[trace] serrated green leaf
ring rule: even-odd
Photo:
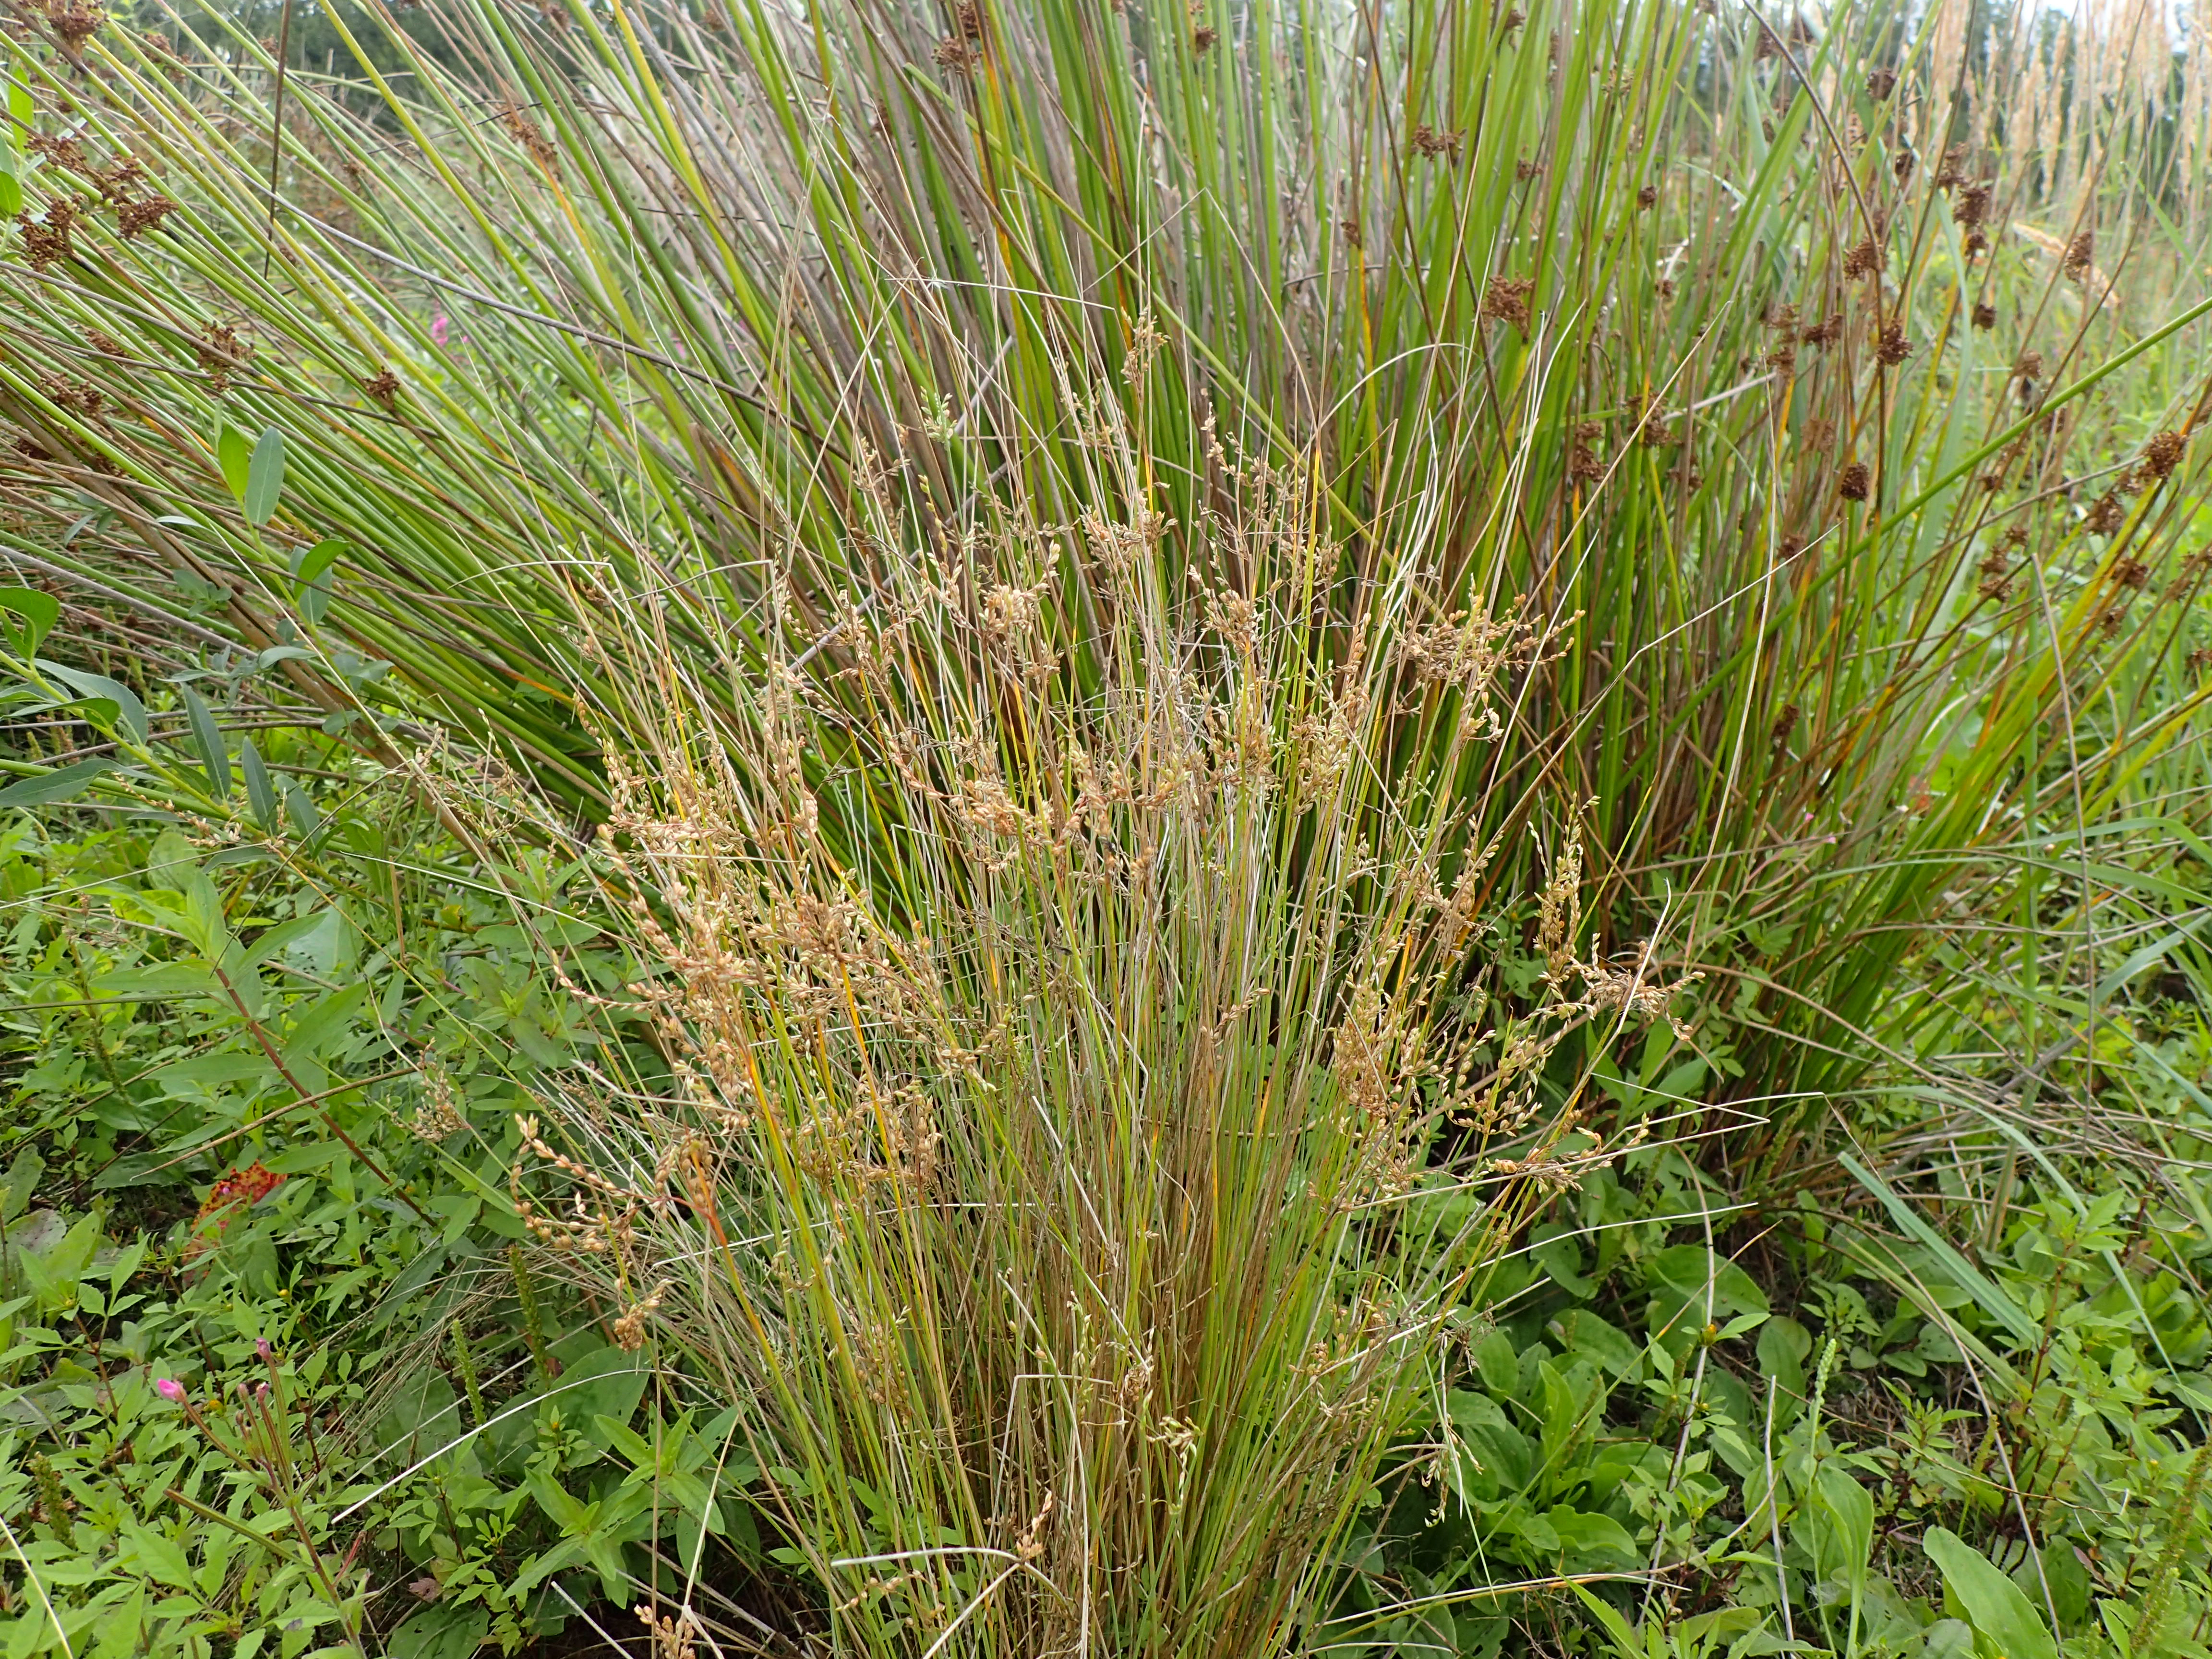
[[[117,763],[106,759],[92,759],[34,776],[20,779],[0,791],[0,807],[23,807],[58,803],[74,799],[102,774],[118,769]]]
[[[233,778],[228,753],[218,725],[210,707],[189,685],[182,689],[189,724],[213,793],[220,799],[231,793]]]
[[[263,432],[254,446],[248,461],[246,480],[240,498],[247,521],[257,526],[266,525],[274,514],[281,494],[285,468],[283,438],[280,430],[272,426]]]
[[[275,833],[279,822],[279,801],[271,777],[251,736],[241,737],[240,760],[250,808],[257,823],[265,832]]]

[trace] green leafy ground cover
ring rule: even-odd
[[[617,1344],[605,1310],[528,1265],[506,1176],[535,1078],[624,1034],[564,986],[623,984],[629,961],[596,925],[579,866],[530,856],[478,868],[388,778],[301,748],[312,829],[269,836],[168,823],[16,814],[5,841],[10,1112],[5,1200],[5,1488],[10,1654],[369,1651],[455,1656],[592,1626],[634,1634],[625,1607],[695,1565],[736,1594],[714,1627],[738,1641],[778,1595],[731,1427]],[[2197,1652],[2204,1617],[2203,1413],[2212,1407],[2203,1263],[2212,1253],[2203,1087],[2212,1042],[2195,1002],[2149,1000],[2107,1058],[2164,1169],[2069,1153],[1993,1119],[1983,1138],[2014,1170],[2003,1214],[1968,1205],[1956,1168],[1867,1167],[1784,1205],[1747,1206],[1685,1146],[1650,1146],[1564,1192],[1493,1280],[1494,1316],[1470,1328],[1348,1544],[1334,1641],[1372,1651],[1752,1653],[1802,1647],[1875,1655]],[[1630,1055],[1660,1095],[1693,1091],[1698,1067],[1662,1028]],[[241,1170],[283,1177],[263,1195],[221,1204]]]

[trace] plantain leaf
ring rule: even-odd
[[[283,441],[280,429],[271,427],[264,431],[253,447],[248,463],[246,481],[240,497],[247,521],[257,526],[265,525],[273,515],[281,493],[285,467]]]
[[[75,798],[102,774],[119,769],[114,761],[100,758],[82,762],[37,775],[21,779],[0,791],[0,807],[24,807],[63,802]]]
[[[218,465],[227,484],[234,496],[243,501],[247,489],[252,448],[243,433],[225,422],[219,427],[216,444]]]
[[[270,775],[251,737],[242,737],[240,757],[249,805],[257,822],[264,831],[273,833],[278,824],[279,802]]]
[[[1948,1601],[1954,1601],[1977,1634],[2008,1659],[2059,1659],[2057,1646],[2029,1600],[2018,1586],[1984,1556],[1947,1528],[1932,1528],[1923,1535],[1923,1548],[1942,1575]]]
[[[229,795],[233,781],[228,753],[218,725],[207,702],[189,686],[181,689],[189,723],[213,793],[220,798]]]

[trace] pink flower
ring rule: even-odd
[[[174,1379],[164,1377],[157,1379],[155,1385],[158,1393],[173,1403],[183,1403],[186,1396],[186,1392],[183,1385]]]
[[[447,343],[448,321],[446,314],[441,312],[434,316],[431,325],[430,331],[433,343],[443,349]]]
[[[270,1359],[273,1351],[270,1342],[265,1338],[257,1339],[256,1345],[257,1355],[264,1361]]]

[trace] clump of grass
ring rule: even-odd
[[[1316,605],[1337,560],[1311,469],[1231,463],[1184,582],[1165,582],[1135,526],[1093,522],[1079,546],[985,507],[926,554],[890,542],[905,483],[882,479],[872,597],[835,617],[850,683],[833,699],[771,613],[768,672],[698,686],[648,611],[611,611],[592,641],[629,696],[603,852],[654,974],[641,993],[677,1078],[672,1094],[637,1104],[634,1083],[586,1085],[526,1130],[526,1218],[695,1389],[739,1406],[770,1510],[840,1645],[870,1653],[1258,1654],[1286,1650],[1329,1601],[1340,1540],[1420,1396],[1445,1384],[1491,1263],[1541,1200],[1616,1151],[1537,1087],[1565,1033],[1662,1016],[1668,988],[1578,962],[1577,867],[1565,856],[1545,902],[1553,985],[1533,1018],[1492,1008],[1478,804],[1435,787],[1420,733],[1452,769],[1496,748],[1501,706],[1554,641],[1523,619],[1443,611],[1415,526],[1346,613]],[[1142,495],[1143,455],[1117,434],[1121,488]]]

